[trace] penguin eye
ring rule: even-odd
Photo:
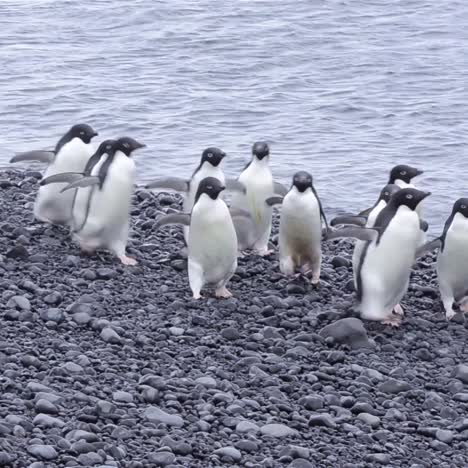
[[[411,194],[407,194],[406,197],[408,199],[412,199],[413,197],[413,195]]]
[[[84,130],[83,132],[82,130],[80,133],[81,136],[84,136],[85,134]]]
[[[111,149],[111,145],[107,145],[106,148],[106,150],[110,150]]]
[[[207,187],[208,190],[212,190],[214,188],[210,185],[208,186]]]
[[[207,154],[207,157],[210,158],[213,156],[213,152],[212,154],[211,152]]]
[[[389,195],[389,192],[384,192],[384,195],[387,196]]]
[[[126,148],[129,148],[129,144],[128,143],[124,143],[124,145],[122,145]]]
[[[466,209],[466,205],[461,205],[461,209]]]

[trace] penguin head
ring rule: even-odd
[[[293,185],[300,193],[305,192],[308,188],[312,188],[313,184],[313,180],[312,175],[305,171],[300,171],[296,173],[295,173],[293,177]]]
[[[203,151],[201,159],[201,165],[202,165],[206,162],[207,162],[213,166],[216,167],[219,165],[226,155],[226,153],[220,149],[215,147],[209,147]]]
[[[206,177],[200,182],[198,188],[197,193],[195,199],[195,203],[201,196],[201,195],[205,194],[213,200],[216,200],[221,192],[225,189],[225,187],[220,180],[214,177]]]
[[[414,177],[421,175],[424,171],[415,168],[407,165],[396,165],[390,172],[389,184],[394,184],[396,180],[401,180],[404,182],[409,184]]]
[[[431,194],[431,192],[425,192],[417,189],[411,188],[404,188],[394,193],[391,198],[390,202],[397,207],[402,206],[406,206],[412,210],[415,210],[421,201]]]
[[[118,147],[118,142],[115,140],[111,139],[107,139],[100,143],[100,144],[95,154],[99,154],[97,155],[101,156],[104,154],[113,155],[117,149]]]
[[[77,124],[72,127],[68,132],[69,140],[71,140],[74,138],[78,138],[82,140],[85,144],[89,144],[93,137],[97,136],[98,134],[92,127],[86,124]]]
[[[455,213],[459,213],[462,215],[466,218],[468,218],[468,198],[460,198],[454,203],[453,210],[453,215],[457,214]]]
[[[127,156],[130,156],[132,152],[140,148],[142,148],[146,146],[145,144],[140,143],[134,139],[130,137],[122,137],[117,140],[118,148],[121,151]]]
[[[384,200],[387,204],[393,194],[400,190],[400,189],[401,188],[394,184],[387,184],[382,190],[379,197],[379,201]]]
[[[260,160],[264,159],[264,158],[269,156],[269,147],[267,143],[265,142],[255,142],[252,148],[252,152],[253,156]]]

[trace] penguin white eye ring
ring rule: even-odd
[[[466,205],[461,205],[461,209],[466,209]]]
[[[408,173],[404,170],[399,173],[403,176],[404,176]]]
[[[408,199],[412,199],[413,197],[413,195],[409,194],[407,194],[406,197]]]
[[[125,148],[129,148],[129,144],[128,143],[124,143],[123,145]]]
[[[212,154],[211,152],[207,154],[207,157],[210,158],[213,156],[213,152]]]

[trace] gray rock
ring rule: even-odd
[[[102,339],[106,342],[113,344],[120,344],[122,341],[121,337],[111,328],[110,327],[106,327],[104,328],[103,328],[100,335]]]
[[[31,310],[31,305],[29,300],[24,296],[14,296],[7,302],[7,307],[25,311],[27,311]]]
[[[117,272],[116,271],[109,268],[98,268],[96,272],[99,279],[111,279],[116,277],[117,276]]]
[[[47,428],[56,427],[60,428],[65,426],[65,422],[58,418],[52,417],[46,414],[40,413],[33,419],[33,423],[34,425]]]
[[[74,314],[73,313],[73,318],[74,322],[80,325],[87,325],[92,319],[92,317],[86,312],[78,312]]]
[[[452,431],[448,430],[438,429],[436,432],[435,436],[438,440],[447,444],[451,443],[453,439],[454,435]]]
[[[468,393],[464,392],[460,392],[453,395],[453,400],[463,402],[468,402]]]
[[[333,428],[336,427],[336,424],[332,417],[329,413],[320,413],[316,414],[312,414],[309,419],[309,426],[320,426]]]
[[[349,346],[353,349],[372,347],[372,345],[368,338],[367,333],[362,321],[359,319],[351,317],[338,320],[326,326],[320,330],[319,335],[325,339],[332,338],[334,342],[341,344],[345,344]]]
[[[366,461],[373,464],[379,464],[388,466],[390,464],[391,458],[389,454],[381,453],[373,453],[375,454],[370,454],[366,456]]]
[[[184,426],[184,422],[181,417],[177,415],[171,414],[165,412],[159,408],[154,406],[151,406],[146,409],[144,413],[145,416],[149,421],[157,423],[163,423],[169,426],[180,427]]]
[[[58,412],[58,408],[51,402],[45,399],[40,399],[36,401],[35,406],[36,411],[40,413],[53,414],[57,414]]]
[[[62,322],[65,318],[64,314],[62,310],[57,308],[51,308],[41,312],[41,318],[45,321],[50,321],[58,323]]]
[[[0,466],[4,466],[7,467],[12,466],[13,460],[12,456],[8,453],[5,451],[0,451]]]
[[[174,454],[170,452],[164,451],[160,451],[162,452],[154,452],[148,455],[148,458],[151,464],[150,466],[163,467],[173,464],[176,458]]]
[[[258,425],[252,422],[248,421],[240,421],[236,426],[236,432],[240,433],[242,434],[251,432],[252,433],[257,433],[260,429]]]
[[[226,446],[228,447],[222,447],[214,451],[213,453],[219,456],[223,459],[227,461],[229,461],[240,462],[242,458],[241,452],[235,448],[231,446]]]
[[[297,431],[289,427],[284,424],[273,423],[271,424],[267,424],[261,427],[260,431],[263,435],[273,437],[281,438],[286,437],[293,436],[297,435]]]
[[[400,380],[393,379],[389,379],[378,386],[378,391],[385,393],[393,394],[397,394],[403,392],[411,390],[412,386],[408,383]]]
[[[313,396],[306,396],[300,399],[299,402],[305,409],[314,411],[317,410],[322,409],[324,405],[324,400],[321,396],[315,395]]]
[[[98,465],[102,463],[103,462],[103,458],[97,453],[93,452],[88,452],[90,453],[81,454],[78,456],[78,460],[80,464],[86,467],[90,467]]]
[[[73,362],[68,362],[60,366],[64,369],[69,373],[72,374],[82,373],[83,371],[83,367],[80,365]]]
[[[58,456],[56,449],[51,445],[46,445],[36,444],[28,447],[27,449],[30,454],[37,458],[45,460],[55,460]]]
[[[373,428],[377,428],[380,424],[380,418],[376,416],[372,415],[368,413],[360,413],[357,417],[357,418]]]
[[[130,393],[123,391],[117,391],[113,393],[113,400],[117,402],[130,403],[134,402],[133,401],[133,397]]]
[[[205,376],[195,379],[195,382],[202,385],[207,388],[216,388],[217,386],[216,380],[213,378],[208,376]]]
[[[221,332],[221,336],[227,340],[230,341],[234,341],[240,338],[240,335],[237,329],[230,327],[229,328],[223,329]]]
[[[468,365],[463,364],[459,364],[455,369],[454,372],[454,376],[458,379],[462,381],[464,383],[468,384]]]
[[[307,460],[302,458],[296,458],[298,459],[294,459],[288,466],[288,468],[316,468],[316,465],[313,464]]]

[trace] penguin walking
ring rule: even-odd
[[[47,163],[47,168],[44,174],[44,178],[65,172],[82,172],[94,151],[91,141],[98,133],[90,126],[86,124],[78,124],[71,127],[58,142],[53,151],[31,151],[15,155],[10,162],[37,161]],[[72,214],[72,207],[75,191],[61,193],[66,183],[45,185],[40,187],[34,205],[34,216],[37,220],[48,223],[62,225],[69,224]]]
[[[231,292],[227,290],[226,285],[234,273],[237,267],[237,240],[235,228],[228,207],[219,195],[225,188],[224,183],[213,177],[208,177],[200,181],[191,214],[183,213],[177,215],[185,224],[190,226],[188,242],[188,270],[189,282],[194,299],[199,299],[201,290],[205,285],[214,286],[216,297],[228,298],[232,296]],[[157,228],[161,227],[157,224]]]
[[[418,252],[418,256],[422,255],[428,251],[439,248],[436,267],[440,293],[447,319],[449,320],[454,317],[455,313],[453,309],[454,303],[458,305],[463,313],[468,313],[468,198],[460,198],[454,203],[452,211],[445,224],[442,235],[426,244]]]
[[[245,191],[245,187],[235,180],[226,179],[222,170],[221,164],[227,153],[216,147],[209,147],[203,151],[200,162],[189,180],[176,177],[171,177],[159,179],[147,184],[148,189],[168,190],[175,191],[183,195],[184,199],[183,204],[183,209],[185,213],[190,213],[194,204],[199,184],[205,177],[213,177],[218,179],[229,190],[234,190]],[[183,229],[185,243],[188,244],[189,226],[184,225]]]
[[[340,237],[354,237],[361,240],[366,241],[356,273],[357,296],[361,315],[364,319],[381,321],[383,323],[398,327],[401,322],[401,311],[398,305],[408,288],[411,269],[414,262],[419,245],[421,228],[419,215],[415,211],[419,205],[430,193],[411,188],[406,188],[398,191],[392,195],[386,207],[381,210],[372,228],[363,228],[355,227],[342,229],[329,234],[328,239]]]
[[[310,270],[312,274],[312,284],[319,284],[322,254],[321,244],[322,236],[322,219],[328,232],[328,226],[321,202],[313,185],[312,175],[304,171],[300,171],[294,174],[291,188],[284,198],[280,197],[272,197],[267,200],[267,204],[271,205],[281,203],[281,214],[279,230],[279,245],[280,271],[287,276],[293,275],[296,268],[302,268],[304,273]]]
[[[87,167],[87,171],[77,178],[72,174],[63,174],[64,179],[68,178],[75,179],[63,191],[78,189],[73,208],[72,236],[79,244],[83,251],[90,253],[100,249],[107,249],[114,253],[124,265],[137,265],[137,260],[126,256],[126,245],[128,240],[131,199],[135,185],[136,169],[134,161],[130,157],[132,152],[145,146],[132,138],[124,137],[117,140],[107,140],[102,143]]]
[[[252,148],[252,158],[241,174],[238,179],[246,188],[246,193],[237,193],[232,197],[231,206],[250,212],[255,224],[255,241],[251,247],[263,256],[268,255],[273,252],[267,248],[271,232],[272,224],[272,206],[265,201],[269,198],[271,198],[275,195],[285,196],[288,191],[280,183],[275,183],[269,166],[269,160],[270,150],[268,144],[264,142],[256,142]]]

